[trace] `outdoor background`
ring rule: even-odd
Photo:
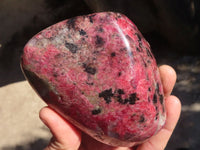
[[[43,29],[59,21],[75,16],[87,14],[99,11],[115,11],[123,13],[129,17],[137,26],[144,36],[150,43],[153,52],[157,60],[158,65],[167,64],[172,66],[176,70],[178,77],[173,94],[180,98],[182,105],[182,110],[181,117],[175,130],[170,140],[166,150],[198,150],[200,146],[200,94],[200,4],[200,0],[108,0],[49,0],[0,0],[0,136],[0,150],[36,150],[43,149],[47,144],[51,136],[48,129],[40,122],[38,115],[39,110],[45,105],[34,92],[25,80],[21,72],[19,64],[20,60],[20,56],[27,41],[34,35]]]

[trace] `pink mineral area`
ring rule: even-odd
[[[149,45],[137,28],[127,17],[119,13],[105,12],[86,15],[66,20],[49,27],[36,35],[28,42],[24,49],[21,64],[25,75],[35,90],[43,99],[48,104],[76,126],[96,139],[107,144],[115,146],[131,146],[138,142],[144,141],[158,132],[165,123],[165,114],[163,90],[156,62]]]

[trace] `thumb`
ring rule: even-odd
[[[81,135],[79,131],[73,126],[65,120],[62,117],[49,107],[45,107],[41,109],[39,115],[40,118],[44,123],[50,130],[53,135],[53,137],[48,145],[45,150],[76,150],[79,148],[81,141]]]

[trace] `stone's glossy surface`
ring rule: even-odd
[[[199,50],[199,30],[197,30],[199,27],[199,23],[200,17],[198,12],[200,8],[199,2],[192,1],[179,1],[173,0],[169,1],[163,0],[107,0],[84,0],[88,5],[94,12],[111,11],[120,12],[126,14],[130,19],[134,19],[134,21],[139,28],[142,32],[142,33],[147,35],[150,41],[156,49],[160,50],[163,48],[159,48],[157,43],[163,39],[166,43],[166,45],[163,45],[164,47],[169,44],[176,51],[187,52],[188,50],[193,52]]]
[[[143,37],[134,24],[125,16],[119,13],[105,12],[77,17],[60,22],[42,31],[33,37],[27,44],[24,49],[24,53],[22,57],[21,65],[25,75],[35,90],[43,99],[47,104],[76,126],[94,138],[104,143],[115,146],[132,146],[151,137],[160,130],[165,121],[165,112],[163,91],[156,62],[150,50],[149,44]]]

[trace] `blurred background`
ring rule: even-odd
[[[173,94],[180,98],[183,106],[181,117],[175,130],[167,146],[166,150],[198,150],[200,146],[200,94],[200,0],[108,0],[61,0],[57,1],[53,0],[1,0],[0,3],[0,117],[0,133],[1,137],[0,144],[0,150],[35,150],[44,148],[50,137],[48,129],[43,126],[38,117],[38,112],[41,107],[45,105],[34,92],[26,82],[21,72],[19,63],[21,54],[24,46],[31,37],[43,29],[59,21],[75,16],[88,14],[93,12],[104,11],[110,11],[121,12],[130,18],[136,25],[150,44],[153,52],[157,60],[158,65],[167,64],[172,66],[176,70],[178,77]]]

